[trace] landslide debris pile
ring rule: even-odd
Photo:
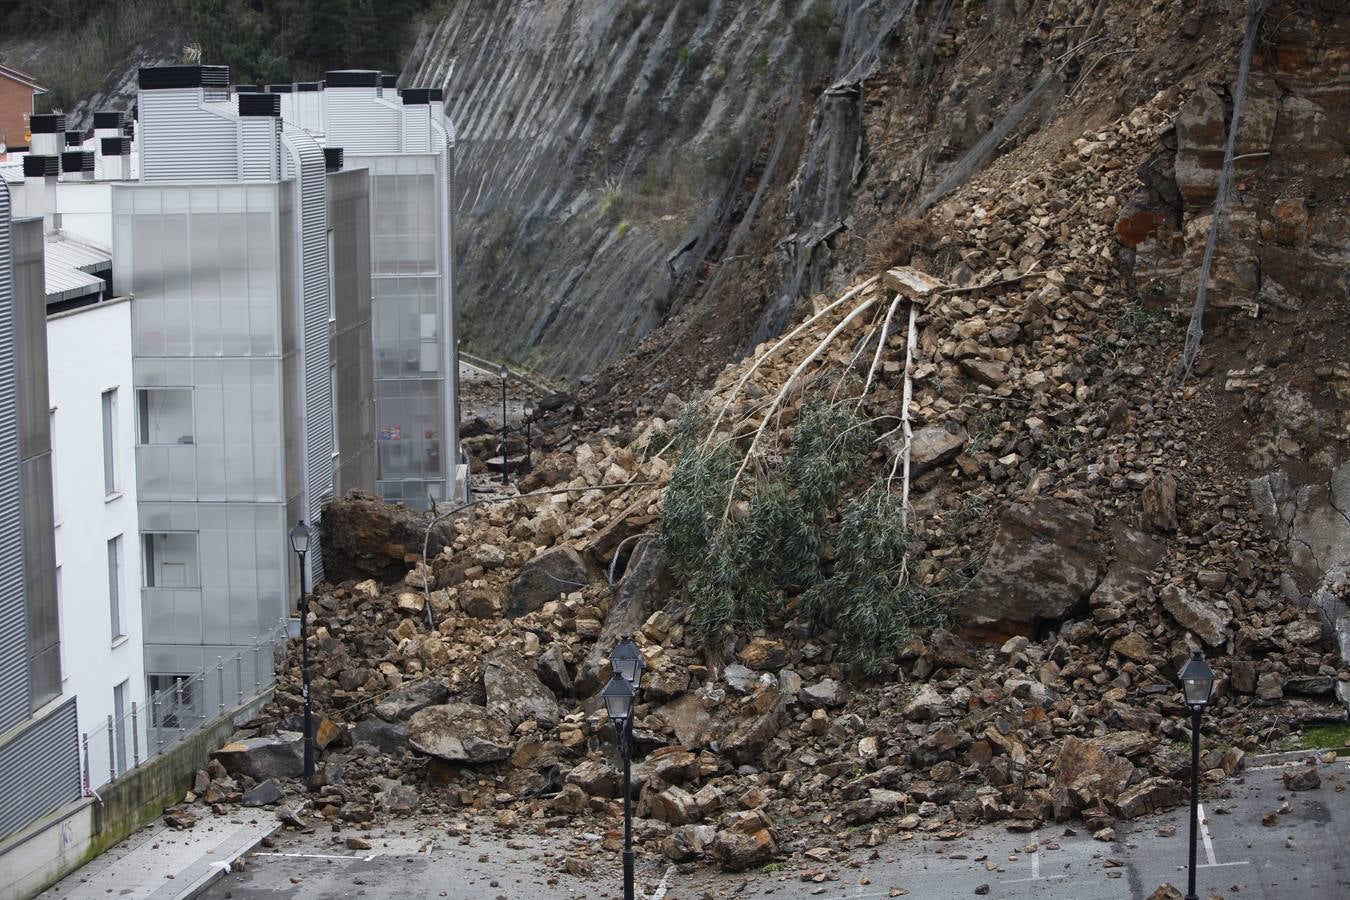
[[[1134,110],[1057,147],[1027,145],[933,210],[911,266],[859,280],[847,294],[815,298],[801,328],[726,369],[676,424],[677,397],[634,427],[581,436],[575,425],[541,429],[535,468],[518,487],[559,492],[504,499],[440,527],[427,560],[415,538],[427,522],[363,496],[335,502],[324,524],[363,537],[345,556],[352,581],[318,586],[310,612],[322,770],[311,785],[299,786],[299,647],[289,646],[274,705],[201,773],[194,796],[211,803],[285,804],[296,823],[332,822],[359,846],[362,825],[414,812],[452,818],[453,828],[574,829],[579,843],[567,866],[584,873],[587,855],[616,849],[621,821],[619,761],[597,692],[608,674],[605,655],[622,633],[633,632],[649,663],[637,710],[637,840],[679,862],[707,859],[726,869],[752,868],[787,852],[814,866],[838,848],[876,845],[892,834],[953,838],[981,822],[1029,831],[1048,821],[1077,817],[1107,840],[1113,823],[1181,803],[1189,757],[1175,671],[1194,648],[1203,648],[1220,675],[1202,764],[1209,791],[1240,770],[1246,753],[1275,747],[1303,723],[1345,717],[1336,699],[1350,675],[1286,561],[1279,528],[1294,529],[1304,513],[1243,454],[1224,447],[1251,368],[1231,351],[1237,325],[1214,329],[1197,380],[1174,389],[1169,378],[1184,335],[1186,292],[1148,304],[1121,271],[1122,247],[1154,260],[1192,252],[1200,227],[1169,233],[1172,211],[1151,209],[1169,185],[1189,198],[1204,194],[1207,97],[1194,85],[1165,90]],[[820,406],[852,415],[862,443],[833,496],[810,509],[819,552],[788,579],[756,584],[755,606],[728,606],[693,578],[716,575],[719,553],[751,553],[759,509],[786,483],[790,502],[808,482],[791,469]],[[847,619],[823,617],[809,598],[844,567],[844,516],[858,499],[904,497],[906,393],[913,434],[898,567],[887,573],[881,604],[923,598],[932,617],[902,621],[874,654],[860,656]],[[1343,468],[1347,422],[1320,411],[1326,397],[1314,392],[1297,430],[1271,435],[1268,457],[1298,453]],[[710,551],[706,571],[662,530],[671,503],[693,497],[687,477],[703,451],[723,454],[726,467],[700,469]],[[1330,577],[1327,602],[1345,602],[1346,579]],[[1258,372],[1264,394],[1277,378],[1274,365]],[[852,580],[835,588],[844,602],[862,588]],[[1335,510],[1345,483],[1330,480]]]

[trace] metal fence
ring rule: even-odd
[[[151,692],[144,707],[133,701],[121,715],[109,715],[104,722],[80,735],[80,755],[84,795],[165,752],[200,728],[260,694],[274,683],[276,670],[283,661],[288,633],[284,618],[269,633],[231,656],[217,656],[216,663],[188,676],[147,674],[151,685],[164,684]]]

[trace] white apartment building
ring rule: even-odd
[[[62,639],[62,693],[76,698],[80,734],[98,734],[97,758],[110,764],[90,767],[90,787],[95,788],[145,755],[147,744],[146,687],[141,602],[141,566],[134,457],[137,421],[131,362],[131,304],[126,296],[100,301],[47,315],[48,374],[55,508],[56,579]],[[48,278],[48,309],[52,309],[53,280]],[[104,745],[112,738],[112,752]]]

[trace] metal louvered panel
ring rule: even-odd
[[[343,147],[346,154],[399,152],[401,148],[401,111],[399,106],[376,97],[374,88],[328,88],[323,93],[325,128],[325,142],[329,145]]]
[[[240,151],[238,120],[204,105],[200,89],[160,90],[142,90],[138,96],[140,123],[140,174],[143,181],[213,182],[238,180]]]
[[[26,607],[24,600],[24,583],[19,461],[18,391],[16,381],[15,309],[11,204],[7,185],[0,181],[0,732],[22,721],[30,712],[30,692],[28,670]]]
[[[430,127],[430,104],[412,104],[403,106],[402,112],[403,148],[404,152],[428,152],[432,151]]]
[[[12,834],[40,817],[81,796],[81,775],[75,698],[71,698],[45,718],[24,730],[0,748],[0,836]]]
[[[328,273],[327,171],[322,149],[301,129],[289,125],[285,130],[292,174],[297,170],[300,207],[301,249],[301,345],[303,352],[302,369],[306,510],[311,521],[318,521],[323,506],[333,495],[334,476],[333,451],[335,444],[330,372],[330,311]],[[323,578],[322,551],[312,555],[312,575],[316,583]]]
[[[279,164],[281,122],[280,118],[257,116],[241,118],[240,123],[240,145],[242,154],[241,181],[274,181],[280,179]]]

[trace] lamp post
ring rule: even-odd
[[[624,900],[634,900],[634,854],[632,846],[631,785],[631,763],[633,739],[633,704],[646,661],[630,636],[625,635],[609,656],[609,660],[615,673],[602,692],[607,711],[616,731],[624,764],[624,847],[622,855],[624,884]]]
[[[507,443],[508,437],[507,414],[507,383],[509,375],[509,369],[504,364],[499,367],[499,375],[501,380],[502,394],[502,439],[501,443],[502,451],[502,485],[508,484],[508,448]]]
[[[1198,827],[1199,753],[1201,717],[1203,708],[1210,703],[1215,677],[1214,672],[1206,662],[1200,650],[1195,650],[1179,674],[1182,684],[1186,703],[1191,709],[1192,741],[1188,889],[1185,900],[1198,900],[1196,890],[1197,831]]]
[[[313,777],[315,770],[315,752],[312,722],[312,705],[310,689],[309,656],[307,636],[307,616],[308,608],[306,558],[310,541],[310,531],[302,518],[289,533],[292,548],[299,558],[300,588],[299,612],[300,616],[300,633],[302,644],[302,686],[303,710],[304,773],[307,780]]]
[[[535,408],[532,399],[527,399],[524,404],[523,409],[526,431],[526,440],[525,444],[526,454],[526,458],[525,467],[527,472],[532,470],[532,421],[535,412]]]

